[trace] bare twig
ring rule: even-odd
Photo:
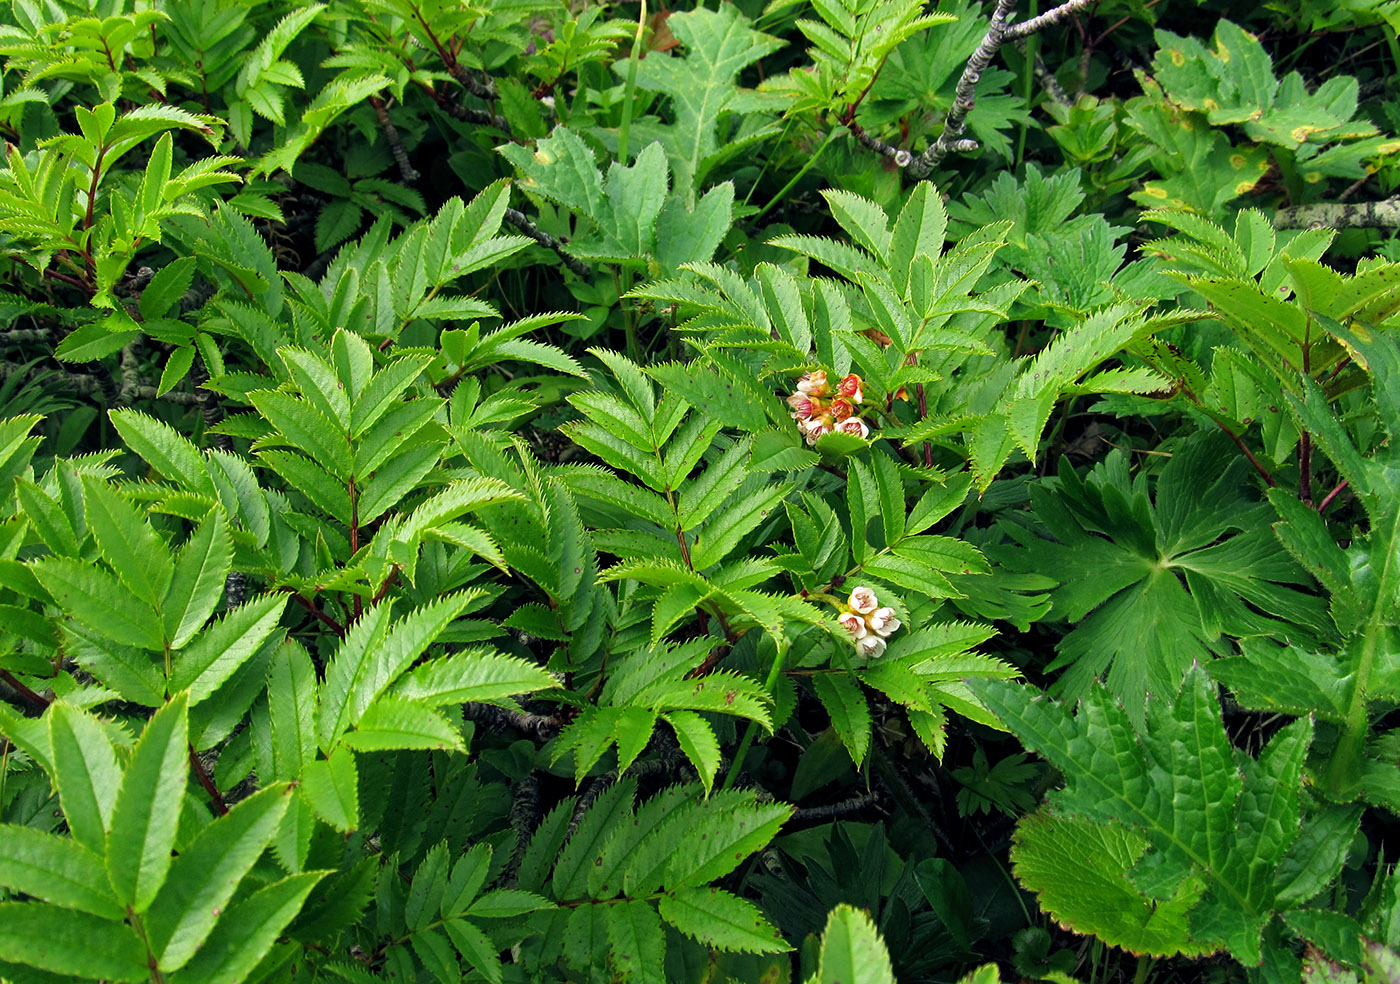
[[[1274,226],[1281,229],[1296,229],[1315,228],[1338,229],[1362,227],[1377,228],[1400,228],[1400,195],[1381,201],[1354,204],[1340,203],[1324,203],[1280,209],[1274,213]]]
[[[924,178],[949,153],[977,150],[977,142],[962,138],[967,116],[975,104],[975,89],[982,75],[1001,46],[1010,42],[1020,42],[1038,31],[1056,24],[1094,0],[1068,0],[1046,12],[1021,23],[1008,24],[1017,0],[998,0],[986,33],[966,65],[957,85],[955,97],[938,140],[908,166],[908,171],[914,178]],[[1050,98],[1067,105],[1071,100],[1038,58],[1033,68]]]
[[[5,670],[0,670],[0,682],[14,691],[17,696],[32,709],[41,713],[49,706],[50,701],[46,698],[29,688],[11,673]]]
[[[0,333],[0,346],[52,343],[55,339],[55,334],[51,329],[40,328],[36,329],[14,329]]]
[[[509,136],[512,132],[509,124],[503,116],[496,114],[463,106],[448,93],[439,89],[432,92],[436,102],[441,108],[456,119],[466,122],[494,127]]]
[[[376,96],[371,96],[369,101],[375,110],[379,122],[399,170],[403,184],[413,184],[421,176],[412,166],[396,128],[388,116],[387,105],[384,100]]]
[[[537,741],[545,742],[554,737],[560,729],[561,721],[558,717],[538,715],[485,703],[469,702],[462,705],[463,714],[466,719],[492,729],[512,728]]]
[[[868,791],[838,802],[821,806],[797,809],[790,820],[791,824],[812,824],[847,818],[861,813],[878,803],[878,796],[872,791]]]
[[[1002,43],[1018,41],[1048,27],[1053,26],[1071,14],[1087,6],[1097,0],[1066,0],[1066,2],[1029,20],[1008,26],[1002,36]]]
[[[908,172],[916,178],[924,177],[949,153],[966,147],[960,139],[965,127],[967,115],[975,105],[975,86],[1006,38],[1007,20],[1017,0],[998,0],[986,34],[965,67],[956,89],[955,99],[946,119],[943,131],[936,142],[910,164]]]
[[[509,824],[516,834],[516,849],[500,875],[500,883],[506,887],[514,887],[520,866],[528,846],[540,822],[542,814],[540,773],[532,771],[516,785],[508,817]]]
[[[891,160],[899,167],[903,168],[909,166],[913,159],[913,155],[907,150],[888,143],[872,135],[859,124],[852,120],[845,124],[849,130],[863,146]]]
[[[449,61],[447,66],[452,77],[472,94],[487,101],[494,101],[498,99],[498,92],[496,84],[489,77],[479,78],[454,58]]]
[[[50,370],[32,365],[8,363],[0,365],[0,383],[15,374],[47,374],[46,379],[63,388],[68,394],[102,400],[111,395],[101,379],[91,374]],[[158,400],[183,405],[193,405],[198,403],[198,397],[192,393],[173,391],[157,397],[157,387],[140,383],[130,391],[130,402],[137,400]]]
[[[117,406],[129,406],[142,385],[138,360],[141,344],[139,339],[125,346],[121,351],[120,366],[120,378],[121,382],[116,401]]]
[[[586,279],[592,276],[592,269],[580,260],[564,252],[564,245],[563,241],[540,229],[523,213],[513,208],[505,209],[504,218],[521,232],[541,245],[554,251],[562,258],[566,266],[577,275]]]
[[[188,757],[192,771],[202,787],[210,797],[214,811],[217,815],[221,816],[229,813],[229,808],[220,792],[210,776],[192,745],[188,749]]]
[[[1047,96],[1053,102],[1064,105],[1072,105],[1073,101],[1069,95],[1059,83],[1054,73],[1049,70],[1042,57],[1037,54],[1034,58],[1032,63],[1033,73]],[[1022,54],[1027,54],[1027,45],[1025,39],[1016,40],[1016,46]]]

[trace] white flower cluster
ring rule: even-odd
[[[859,586],[852,590],[842,613],[838,617],[838,622],[852,637],[858,654],[865,658],[872,658],[882,653],[886,647],[886,639],[902,626],[892,607],[880,607],[874,591],[866,586]]]

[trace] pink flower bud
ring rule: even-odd
[[[811,417],[813,409],[811,399],[807,395],[800,393],[796,393],[788,397],[787,401],[790,408],[794,411],[793,415],[796,419],[803,420]]]
[[[858,374],[849,374],[841,379],[838,388],[839,394],[855,403],[863,403],[863,381]]]
[[[884,639],[874,635],[869,635],[856,641],[855,646],[857,654],[862,657],[868,659],[878,656],[886,650],[886,643]]]
[[[855,612],[864,616],[876,611],[879,606],[877,598],[873,590],[867,586],[858,586],[852,590],[848,599],[847,606]]]
[[[902,624],[891,607],[882,607],[866,616],[865,620],[871,630],[881,637],[887,637],[900,628]]]
[[[818,438],[824,434],[832,432],[825,418],[813,418],[799,423],[806,436],[806,443],[810,445],[815,444]]]
[[[800,393],[820,396],[826,394],[828,385],[826,374],[823,369],[804,374],[797,384],[797,389]]]
[[[838,623],[851,635],[853,640],[860,640],[868,635],[867,622],[859,615],[853,612],[847,612],[838,616]]]
[[[830,411],[836,421],[843,421],[853,416],[855,412],[855,408],[851,402],[844,398],[837,398],[831,402]]]
[[[870,432],[868,426],[861,418],[852,416],[842,421],[837,427],[841,432],[854,435],[863,439],[868,437]]]

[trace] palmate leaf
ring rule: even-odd
[[[1256,966],[1261,958],[1260,934],[1277,909],[1279,892],[1292,878],[1281,865],[1299,834],[1301,772],[1312,735],[1311,720],[1300,719],[1277,733],[1256,760],[1235,751],[1224,734],[1216,690],[1199,666],[1192,669],[1175,701],[1150,701],[1146,726],[1137,730],[1104,688],[1096,686],[1073,716],[1067,707],[1046,701],[1036,688],[986,680],[970,682],[973,692],[1030,749],[1042,754],[1065,775],[1066,787],[1050,796],[1047,810],[1097,825],[1121,823],[1148,842],[1146,855],[1122,844],[1123,858],[1137,863],[1119,871],[1138,891],[1155,900],[1176,898],[1189,913],[1189,941],[1162,929],[1163,952],[1206,952],[1222,946],[1243,963]],[[1060,920],[1078,929],[1095,919],[1096,904],[1069,889],[1075,868],[1054,867],[1070,877],[1065,884],[1049,874],[1052,862],[1036,851],[1056,852],[1060,832],[1018,848],[1018,865],[1029,865],[1042,889],[1052,888]],[[1141,927],[1128,918],[1116,931],[1140,933],[1137,942],[1147,947]],[[1196,891],[1191,882],[1204,886],[1199,901],[1187,901]]]
[[[1072,700],[1084,694],[1100,674],[1134,720],[1141,723],[1145,697],[1174,693],[1191,662],[1209,660],[1224,646],[1222,636],[1289,636],[1296,642],[1326,637],[1329,630],[1322,600],[1300,589],[1309,579],[1265,527],[1274,510],[1249,498],[1246,464],[1225,441],[1206,435],[1179,448],[1161,474],[1153,497],[1144,476],[1129,477],[1126,459],[1116,452],[1082,479],[1063,458],[1056,488],[1032,486],[1032,503],[1055,540],[1036,538],[1012,563],[1023,571],[1052,573],[1060,582],[1051,595],[1056,614],[1077,625],[1061,641],[1055,668],[1068,667],[1056,685],[1056,693]]]

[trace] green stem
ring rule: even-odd
[[[838,127],[829,132],[823,142],[794,175],[754,217],[751,221],[755,224],[786,197],[787,193],[798,183],[818,160],[827,147],[832,143],[838,132],[844,133],[848,131],[843,127]]]
[[[758,726],[757,722],[750,721],[735,753],[733,760],[722,785],[722,792],[731,789],[739,774],[743,763],[755,737]],[[786,660],[787,648],[783,647],[777,652],[767,678],[765,686],[770,694],[774,691]]]
[[[1145,984],[1154,963],[1152,958],[1144,954],[1139,956],[1134,979],[1134,984]]]
[[[1382,547],[1383,560],[1378,579],[1376,599],[1366,625],[1352,669],[1352,687],[1343,733],[1329,764],[1325,779],[1327,789],[1335,796],[1345,795],[1359,781],[1364,752],[1369,730],[1369,721],[1366,702],[1369,681],[1386,629],[1385,609],[1400,587],[1400,564],[1396,564],[1396,547],[1400,540],[1400,509],[1396,509],[1391,520],[1391,528],[1384,540],[1373,529],[1372,548]]]
[[[630,55],[618,136],[618,150],[617,159],[620,164],[626,165],[628,160],[630,128],[637,73],[647,16],[647,7],[646,0],[641,0],[636,32]]]

